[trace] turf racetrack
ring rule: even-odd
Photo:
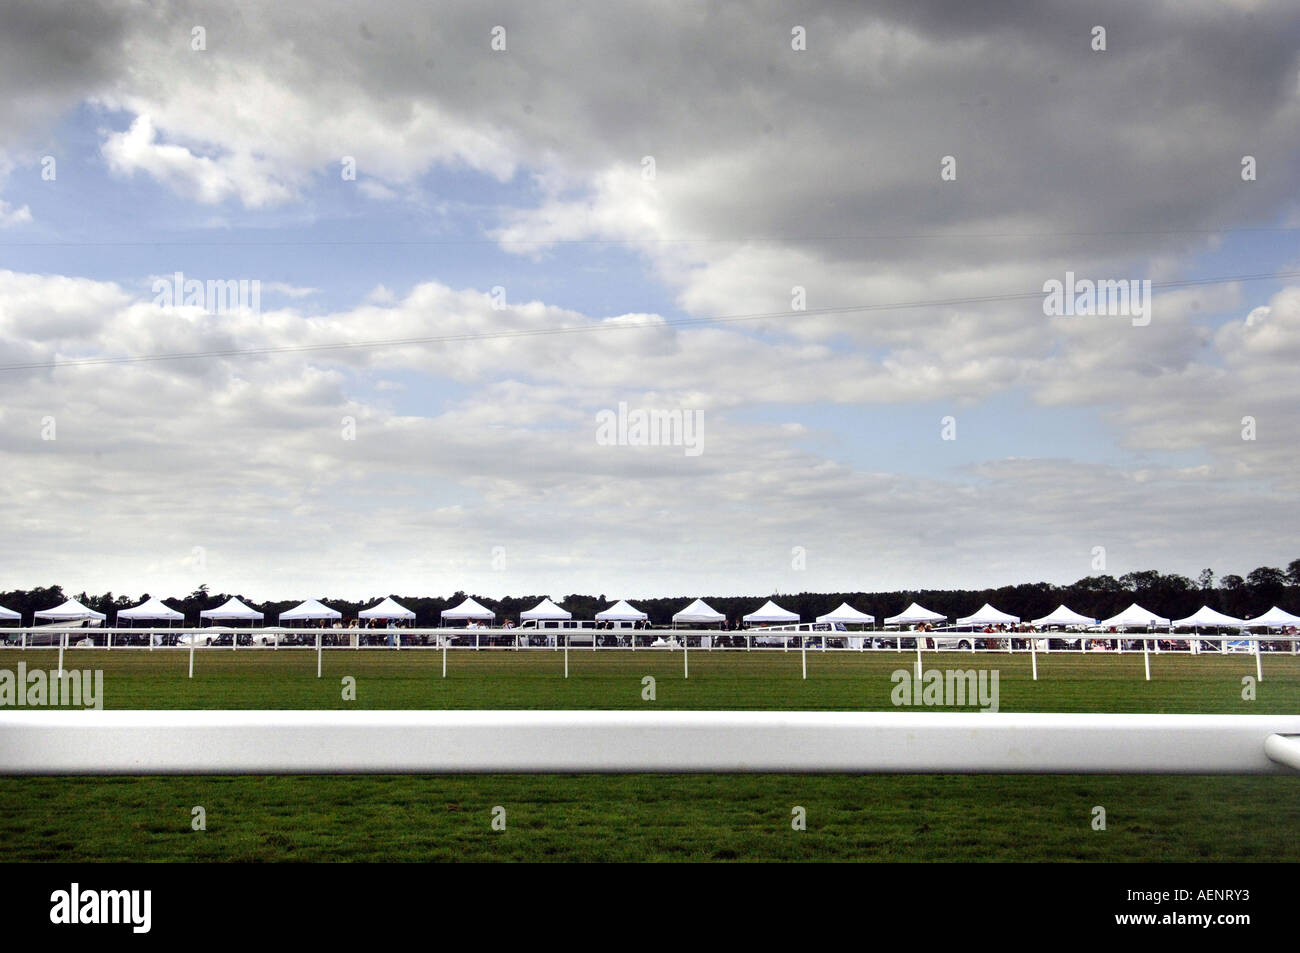
[[[0,778],[0,860],[1002,860],[1267,860],[1300,861],[1300,777],[848,776],[497,776],[206,778]],[[808,680],[800,678],[801,653],[690,651],[690,679],[684,679],[682,652],[570,650],[567,681],[562,652],[451,651],[445,680],[441,678],[442,652],[325,650],[320,680],[314,650],[198,650],[193,680],[187,679],[188,650],[69,650],[65,666],[104,670],[105,708],[604,708],[892,710],[890,673],[915,666],[915,654],[808,652]],[[1152,682],[1144,682],[1142,655],[1038,655],[1039,682],[1032,682],[1027,655],[925,653],[924,668],[998,670],[1001,711],[1288,713],[1300,710],[1300,657],[1266,654],[1255,701],[1243,700],[1242,676],[1254,676],[1254,656],[1152,656]],[[0,652],[0,667],[55,668],[57,651]],[[807,811],[807,830],[792,830],[791,810],[798,805]],[[205,809],[207,830],[191,830],[193,807]],[[492,808],[506,809],[506,830],[492,830]],[[343,677],[356,678],[356,701],[343,700]],[[655,676],[656,700],[642,700],[645,675]],[[1092,829],[1095,806],[1106,808],[1106,831]]]

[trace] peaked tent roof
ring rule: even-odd
[[[636,608],[624,600],[620,600],[607,609],[603,610],[595,615],[596,620],[605,621],[643,621],[648,619],[648,614]]]
[[[342,613],[327,606],[315,599],[305,601],[295,608],[279,614],[278,620],[331,619],[342,619]]]
[[[215,609],[200,611],[200,618],[229,619],[254,619],[259,620],[264,618],[264,614],[247,606],[235,597],[231,597],[225,604]]]
[[[467,597],[461,604],[451,609],[443,610],[440,614],[442,618],[461,619],[482,619],[495,620],[495,613],[483,606],[474,599]]]
[[[1155,613],[1145,609],[1135,603],[1120,613],[1099,623],[1102,626],[1170,626],[1170,620],[1159,616]]]
[[[693,623],[715,623],[725,621],[725,616],[715,610],[702,599],[696,599],[686,607],[673,615],[672,619],[674,623],[680,622]]]
[[[531,610],[524,611],[520,615],[521,620],[529,619],[540,620],[567,620],[572,618],[572,614],[554,603],[548,596]]]
[[[16,619],[21,620],[21,614],[13,610],[0,606],[0,619]]]
[[[872,615],[864,613],[850,606],[847,602],[843,602],[838,608],[829,613],[815,617],[817,622],[828,622],[874,624],[876,618]]]
[[[415,613],[401,605],[390,597],[386,597],[371,608],[363,610],[358,614],[360,618],[405,619],[415,620]]]
[[[1203,606],[1197,612],[1190,616],[1173,622],[1173,626],[1211,626],[1234,627],[1240,628],[1246,624],[1244,620],[1226,615],[1207,606]]]
[[[1015,624],[1020,622],[1020,618],[998,610],[986,602],[982,607],[971,615],[957,619],[957,625]]]
[[[75,599],[70,599],[61,605],[50,609],[40,610],[34,613],[35,617],[56,620],[73,620],[92,619],[105,620],[105,614],[97,612],[88,608]]]
[[[774,601],[769,599],[763,606],[743,617],[744,621],[753,622],[796,623],[800,621],[799,615],[777,605]]]
[[[913,602],[899,614],[885,619],[885,624],[906,624],[928,622],[937,622],[946,621],[947,616],[926,609]]]
[[[1300,625],[1300,617],[1287,612],[1279,607],[1275,606],[1256,618],[1247,620],[1247,624],[1253,626],[1271,626]]]
[[[184,614],[168,606],[159,599],[152,597],[138,606],[117,611],[117,619],[180,620],[184,620]]]
[[[1096,618],[1082,616],[1062,604],[1046,616],[1032,620],[1034,625],[1092,625],[1096,623]]]

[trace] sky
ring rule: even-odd
[[[0,590],[58,584],[71,591],[185,594],[201,585],[263,599],[429,594],[646,596],[985,587],[1147,569],[1240,574],[1300,557],[1300,374],[1300,9],[1292,2],[1102,2],[646,3],[74,3],[9,0],[0,11]],[[1146,313],[1047,314],[1047,288],[1068,275],[1150,289]],[[696,425],[647,437],[598,425],[622,407],[626,419],[659,412]],[[207,288],[230,280],[259,291],[233,302]],[[177,273],[201,283],[202,296],[170,295]]]

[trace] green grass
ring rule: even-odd
[[[384,860],[867,860],[1300,861],[1300,777],[872,776],[501,776],[201,778],[0,778],[0,860]],[[690,679],[683,679],[681,652],[570,652],[570,679],[563,679],[563,653],[451,652],[445,681],[439,652],[326,651],[319,681],[314,651],[199,651],[194,680],[186,679],[187,651],[69,651],[65,665],[103,669],[106,708],[603,708],[892,710],[890,672],[913,665],[915,655],[808,653],[809,680],[800,679],[800,653],[690,653]],[[1153,682],[1144,682],[1141,656],[1039,656],[1039,682],[1030,680],[1028,657],[954,654],[927,655],[926,667],[998,669],[1002,711],[1280,713],[1300,711],[1300,657],[1266,655],[1256,701],[1243,701],[1241,676],[1254,674],[1254,657],[1152,657]],[[57,652],[0,652],[0,666],[51,667]],[[340,681],[349,674],[357,679],[357,701],[343,702]],[[200,804],[207,811],[207,831],[191,831],[191,809]],[[657,701],[641,700],[641,678],[656,676]],[[791,830],[791,808],[807,808],[807,831]],[[1107,831],[1092,830],[1092,809],[1099,804],[1107,811]],[[491,831],[491,809],[506,808],[507,830]]]
[[[690,678],[684,678],[682,652],[570,650],[570,677],[565,680],[563,652],[453,651],[448,654],[448,678],[441,678],[442,653],[434,650],[374,651],[327,650],[323,654],[323,678],[316,679],[316,653],[311,650],[200,650],[195,653],[195,678],[187,679],[188,651],[101,651],[68,651],[65,663],[69,668],[96,668],[104,670],[105,707],[122,709],[203,708],[412,709],[478,708],[768,710],[891,710],[892,671],[914,668],[915,653],[808,653],[808,680],[802,680],[800,653],[690,651]],[[1142,655],[1038,656],[1039,681],[1031,679],[1031,660],[1025,655],[926,653],[924,668],[985,668],[999,671],[1000,711],[1039,711],[1266,714],[1300,711],[1300,656],[1266,656],[1256,701],[1243,701],[1241,677],[1255,674],[1254,656],[1206,657],[1152,656],[1152,682],[1144,682]],[[56,667],[57,651],[0,652],[0,666]],[[655,676],[657,697],[653,703],[642,700],[642,677]],[[357,679],[357,701],[342,700],[341,677]]]

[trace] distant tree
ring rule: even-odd
[[[1300,559],[1295,559],[1288,564],[1286,572],[1287,578],[1289,585],[1300,587]]]
[[[1241,576],[1234,574],[1229,574],[1220,578],[1220,587],[1229,591],[1234,591],[1242,589],[1245,585],[1245,581]]]
[[[1213,588],[1215,575],[1212,569],[1206,568],[1201,571],[1197,578],[1198,585],[1203,590],[1208,590]]]
[[[1119,582],[1124,588],[1135,591],[1141,591],[1157,587],[1161,580],[1161,574],[1154,569],[1128,573],[1120,577]]]
[[[1284,571],[1275,567],[1258,567],[1247,576],[1246,582],[1254,596],[1262,601],[1276,601],[1282,594],[1285,588],[1287,577]]]
[[[1109,575],[1100,575],[1082,578],[1068,588],[1088,592],[1115,592],[1124,589],[1120,581]]]

